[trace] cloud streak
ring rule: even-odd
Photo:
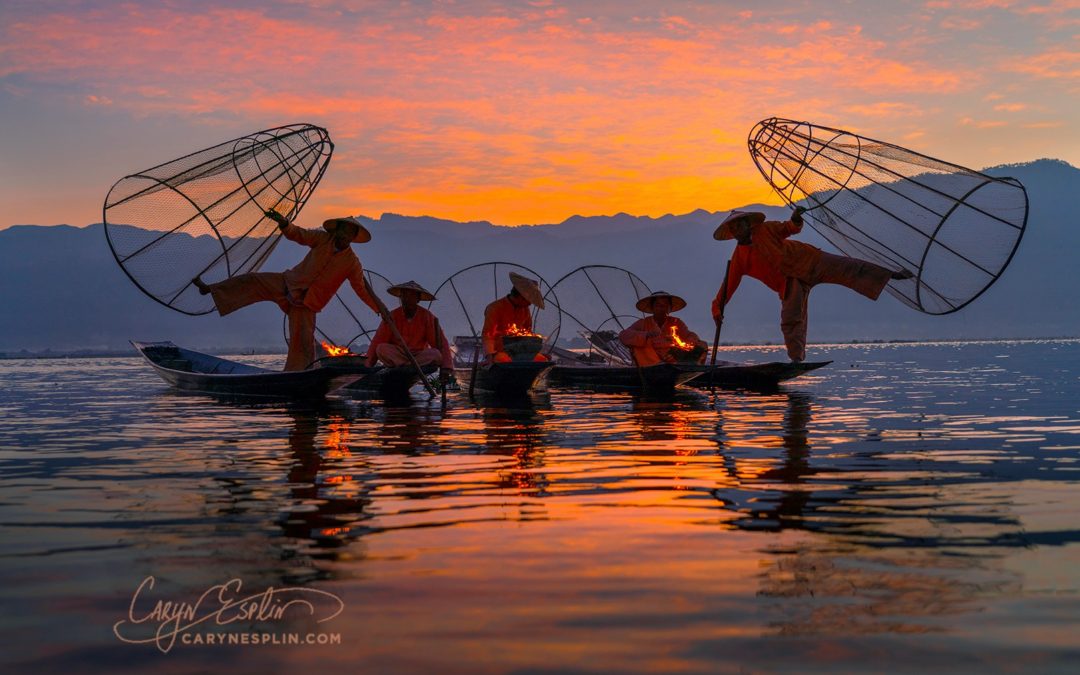
[[[998,121],[981,121],[990,93],[1008,99],[995,109],[1017,117],[1015,147],[1022,147],[1024,130],[1055,123],[1068,107],[1040,110],[1038,120],[1021,99],[1040,89],[1028,79],[1075,83],[1078,67],[1074,43],[1045,39],[1038,52],[1018,43],[1014,53],[978,54],[946,40],[980,40],[980,31],[993,30],[995,11],[1045,29],[1049,20],[1060,26],[1070,3],[938,2],[886,16],[837,15],[791,3],[750,10],[717,4],[628,2],[534,3],[467,2],[406,5],[372,2],[215,3],[201,0],[193,3],[17,3],[8,8],[0,35],[0,84],[26,98],[148,120],[165,119],[196,137],[218,140],[234,129],[251,130],[297,120],[327,125],[339,146],[332,168],[312,205],[319,213],[396,211],[511,224],[559,221],[571,215],[625,211],[653,215],[702,207],[716,209],[772,198],[745,152],[745,133],[758,119],[775,114],[841,126],[882,138],[909,139],[932,151],[958,127],[997,129]],[[910,22],[911,39],[901,42],[873,28]],[[946,147],[940,154],[960,162],[989,163],[998,158],[958,156]],[[950,14],[960,10],[978,14],[963,23]]]

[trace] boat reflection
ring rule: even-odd
[[[739,529],[774,533],[788,531],[781,545],[771,540],[760,576],[759,596],[777,599],[771,630],[785,635],[834,634],[921,633],[940,630],[942,616],[978,611],[987,591],[995,593],[1018,589],[1021,580],[998,563],[1001,531],[1020,527],[1003,503],[978,513],[965,501],[962,488],[954,492],[939,483],[929,486],[916,462],[909,463],[910,472],[896,471],[897,459],[877,441],[869,419],[854,419],[850,410],[832,412],[807,393],[791,391],[756,399],[728,400],[717,423],[717,442],[733,485],[714,490],[716,497],[737,515],[726,524]]]

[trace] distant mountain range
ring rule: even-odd
[[[697,211],[654,218],[624,214],[590,217],[574,216],[559,224],[512,227],[390,214],[364,219],[374,236],[371,243],[354,248],[365,266],[398,281],[412,278],[433,289],[456,270],[477,263],[496,260],[521,263],[553,282],[571,269],[588,263],[627,267],[653,288],[680,293],[690,302],[680,315],[703,336],[713,335],[708,306],[718,287],[734,244],[712,240],[712,231],[728,212]],[[272,350],[284,347],[280,310],[273,306],[250,307],[223,319],[214,315],[187,317],[163,307],[142,294],[116,265],[106,243],[101,224],[84,227],[19,225],[0,231],[0,352],[32,350],[126,349],[128,339],[165,339],[207,350]],[[815,289],[811,303],[810,341],[1080,336],[1080,270],[1075,253],[1080,247],[1080,223],[1075,198],[1080,192],[1080,170],[1056,159],[987,169],[988,173],[1021,179],[1028,191],[1031,207],[1027,232],[1016,256],[1000,281],[976,302],[956,314],[937,317],[918,314],[886,294],[876,304],[843,289],[825,286]],[[779,302],[773,292],[748,279],[728,308],[723,338],[724,342],[779,342]],[[262,270],[283,270],[300,260],[305,249],[283,240]],[[771,218],[786,219],[787,209],[750,204],[742,209],[764,210]],[[830,251],[831,247],[808,228],[800,238]]]

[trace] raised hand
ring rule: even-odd
[[[287,218],[275,210],[271,209],[264,212],[264,215],[277,223],[279,227],[284,228],[290,223]]]

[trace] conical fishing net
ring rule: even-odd
[[[325,307],[316,316],[316,340],[326,352],[326,346],[346,348],[354,354],[364,354],[382,319],[359,299],[350,287],[339,290]],[[370,287],[387,306],[392,311],[396,305],[398,300],[386,291],[394,284],[388,279],[374,270],[364,269],[364,275]],[[283,332],[286,344],[289,343],[288,316],[283,316]]]
[[[619,333],[644,316],[634,307],[639,299],[651,293],[649,287],[637,276],[625,269],[604,265],[590,265],[577,268],[556,281],[551,290],[552,296],[560,298],[557,305],[563,317],[562,344],[574,348],[588,348],[584,354],[571,353],[560,350],[559,357],[588,361],[600,361],[624,365],[632,362],[629,350],[618,339]]]
[[[435,290],[436,300],[427,303],[428,308],[434,313],[455,352],[457,363],[468,363],[472,357],[471,351],[478,342],[484,325],[484,312],[488,304],[507,295],[512,287],[509,272],[515,272],[539,282],[541,292],[545,299],[545,310],[532,305],[533,332],[544,337],[543,353],[548,354],[559,337],[561,315],[558,308],[558,300],[548,283],[537,273],[523,266],[506,262],[489,262],[471,266],[454,273]]]
[[[122,178],[108,191],[103,210],[106,236],[116,260],[135,284],[151,298],[182,313],[196,315],[213,311],[212,298],[199,294],[190,281],[198,274],[209,284],[240,274],[259,270],[281,237],[278,225],[263,214],[271,208],[294,221],[324,173],[334,148],[327,131],[317,126],[297,124],[257,132]]]
[[[886,143],[836,129],[773,117],[757,124],[750,132],[748,143],[752,157],[766,180],[789,204],[804,203],[806,222],[845,255],[874,262],[893,270],[905,268],[915,273],[913,279],[889,282],[888,291],[905,303],[930,315],[955,312],[975,299],[1002,275],[1018,246],[1027,223],[1028,203],[1025,187],[1016,179],[994,177]]]

